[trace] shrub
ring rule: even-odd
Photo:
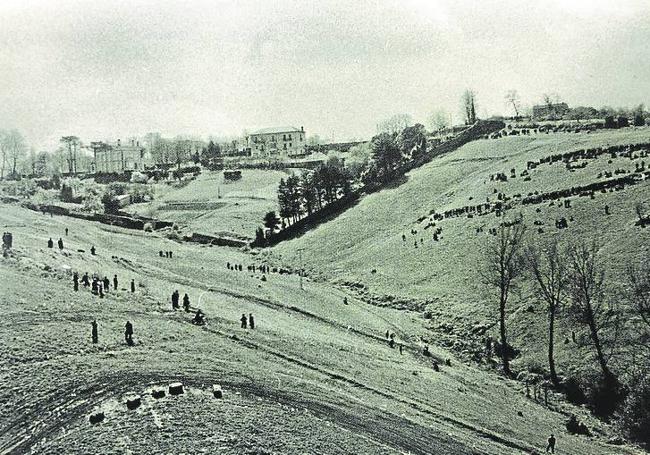
[[[101,201],[103,205],[105,213],[113,214],[118,212],[120,208],[119,203],[113,194],[107,192],[102,196]]]
[[[612,415],[622,403],[626,395],[626,391],[622,384],[613,376],[605,376],[600,374],[587,379],[588,390],[587,391],[587,401],[590,408],[594,414],[600,417],[608,417]]]
[[[650,375],[646,375],[632,387],[629,394],[624,402],[620,416],[620,423],[627,437],[650,446]]]
[[[62,184],[60,190],[60,200],[63,202],[72,202],[73,198],[73,191],[72,187],[66,184]]]
[[[581,387],[579,380],[574,377],[569,377],[564,383],[563,385],[567,400],[572,403],[579,405],[586,403],[587,398]]]

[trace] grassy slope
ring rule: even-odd
[[[176,222],[189,227],[192,231],[208,234],[223,232],[231,232],[252,238],[265,213],[277,209],[277,189],[280,179],[287,176],[287,172],[277,171],[243,170],[241,180],[232,182],[224,180],[222,172],[205,172],[186,186],[181,188],[171,187],[167,185],[156,185],[156,199],[150,203],[136,204],[126,209],[131,212]],[[193,208],[187,207],[179,211],[168,205],[177,202],[188,203],[210,203],[214,206],[206,210],[202,207]],[[218,187],[220,192],[221,198],[218,197]]]
[[[525,182],[521,176],[503,183],[490,181],[490,174],[502,172],[509,176],[513,167],[519,175],[526,167],[526,162],[556,153],[592,147],[650,141],[650,128],[600,132],[595,134],[557,134],[475,141],[408,174],[408,181],[400,186],[367,196],[357,206],[299,238],[279,245],[272,251],[286,263],[299,263],[297,250],[302,250],[306,266],[313,273],[340,280],[362,282],[375,294],[385,294],[430,301],[429,309],[434,313],[433,325],[452,322],[462,337],[470,324],[495,322],[494,296],[482,286],[478,275],[484,248],[489,239],[488,229],[497,226],[503,219],[494,215],[454,218],[436,223],[443,229],[441,242],[432,241],[432,229],[424,230],[427,221],[418,224],[418,219],[434,209],[438,212],[495,199],[494,189],[512,196],[519,193],[524,196],[533,191],[550,191],[593,182],[601,171],[620,169],[634,170],[635,162],[623,157],[608,163],[609,156],[588,162],[587,167],[570,172],[563,164],[543,165],[531,172],[531,181]],[[596,238],[602,245],[602,250],[611,266],[610,274],[646,252],[650,231],[633,226],[636,217],[633,204],[638,201],[650,202],[649,182],[645,182],[622,191],[596,195],[595,199],[573,197],[571,209],[560,207],[561,203],[532,205],[509,212],[508,218],[522,212],[530,226],[529,237],[532,242],[544,242],[555,236],[562,238]],[[518,346],[527,345],[530,351],[520,361],[545,365],[542,346],[545,339],[540,306],[531,314],[522,311],[534,302],[525,288],[513,301],[512,333]],[[555,229],[554,219],[574,217],[567,230]],[[568,327],[559,327],[558,344],[571,334]],[[545,233],[539,234],[533,220],[543,220]],[[558,361],[561,369],[567,354],[560,349]],[[602,210],[607,203],[613,213],[606,217]],[[413,242],[422,239],[424,243],[415,248]],[[476,233],[477,227],[484,227],[483,233]],[[402,242],[402,234],[406,234],[408,241]],[[419,232],[411,236],[412,228]]]
[[[0,225],[14,233],[15,257],[0,260],[4,314],[0,326],[0,381],[0,449],[21,452],[31,448],[43,453],[142,452],[184,452],[259,453],[276,452],[345,453],[516,453],[542,446],[549,432],[559,433],[562,446],[568,453],[629,453],[626,449],[607,447],[600,440],[568,436],[562,431],[563,417],[525,398],[516,385],[457,362],[436,373],[418,352],[425,330],[418,314],[367,305],[350,296],[350,306],[342,305],[342,292],[309,280],[300,292],[296,276],[271,274],[266,282],[248,273],[227,271],[225,262],[248,264],[256,259],[237,250],[175,243],[157,236],[66,218],[52,218],[4,204],[0,209]],[[72,292],[70,270],[118,274],[124,287],[132,277],[140,284],[135,295],[122,288],[101,300],[84,290]],[[128,413],[121,402],[127,392],[141,393],[174,380],[181,380],[189,387],[186,396],[156,401],[146,395],[141,409]],[[185,313],[169,311],[168,297],[175,288],[187,293],[209,316],[208,328],[191,326]],[[381,336],[387,328],[396,332],[407,348],[403,356],[387,347]],[[44,248],[48,237],[57,237],[69,226],[65,252]],[[254,312],[259,327],[253,332],[237,328],[241,312]],[[134,322],[136,346],[128,349],[121,339],[125,319]],[[216,404],[207,392],[212,383],[222,383],[227,393],[224,402]],[[107,421],[92,428],[86,418],[96,407],[106,412]],[[90,344],[90,320],[99,321],[100,345]],[[175,251],[175,261],[156,257],[159,249]],[[98,256],[77,252],[93,244],[98,247]],[[446,357],[447,353],[434,349],[435,356]]]

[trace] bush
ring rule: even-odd
[[[626,395],[626,390],[618,380],[612,376],[605,376],[599,374],[586,379],[587,389],[587,402],[589,407],[594,414],[600,417],[609,417],[614,413],[624,400]]]
[[[629,394],[624,402],[620,416],[620,423],[627,437],[650,446],[650,375],[646,375],[632,387]]]
[[[63,202],[72,202],[73,198],[73,190],[71,186],[64,184],[62,186],[61,184],[60,195],[60,200]]]
[[[586,395],[583,391],[579,381],[574,377],[569,377],[564,383],[563,385],[567,400],[574,404],[580,405],[586,403],[587,399]]]
[[[115,197],[109,192],[107,192],[102,196],[101,201],[103,205],[105,213],[113,214],[118,212],[120,208],[119,203]]]

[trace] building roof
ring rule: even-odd
[[[303,132],[299,129],[291,126],[285,126],[283,127],[276,127],[264,128],[250,133],[250,135],[276,134]]]

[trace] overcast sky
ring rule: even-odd
[[[476,90],[479,116],[508,112],[503,98],[508,89],[518,89],[524,105],[538,103],[545,92],[557,92],[569,105],[626,106],[650,102],[650,0],[494,1],[381,0],[317,1],[262,0],[258,1],[153,1],[0,0],[0,128],[19,128],[38,149],[55,147],[60,135],[78,135],[85,141],[140,135],[153,131],[172,134],[224,135],[271,126],[304,126],[307,132],[340,140],[371,137],[378,121],[396,113],[408,113],[423,122],[432,110],[442,107],[459,119],[459,98],[466,86]]]

